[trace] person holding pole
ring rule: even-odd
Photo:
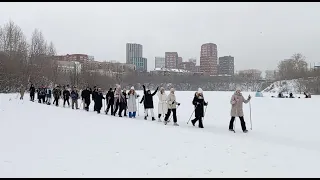
[[[204,106],[207,106],[208,104],[208,102],[205,102],[203,95],[203,90],[200,88],[199,87],[197,92],[196,92],[193,100],[192,103],[195,107],[195,119],[191,120],[192,123],[194,127],[195,125],[195,124],[199,119],[199,128],[204,128],[203,125],[203,119],[202,119],[204,116]]]
[[[251,97],[249,94],[247,101],[243,96],[240,89],[237,89],[235,93],[232,96],[230,102],[232,106],[231,109],[231,119],[229,125],[229,131],[231,131],[235,132],[233,126],[235,118],[235,117],[239,117],[239,118],[241,122],[242,131],[245,133],[249,132],[248,131],[246,128],[246,125],[244,119],[243,107],[243,103],[245,103],[247,104],[249,101],[250,103]]]

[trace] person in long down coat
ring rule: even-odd
[[[203,125],[202,119],[204,116],[204,106],[207,106],[208,104],[209,103],[205,102],[203,95],[203,90],[200,88],[199,87],[197,92],[196,92],[193,100],[192,103],[195,107],[195,119],[191,120],[191,121],[194,127],[197,121],[199,121],[199,128],[204,128]]]
[[[121,91],[121,87],[120,85],[116,85],[116,89],[114,95],[114,99],[115,109],[113,113],[114,117],[119,109],[119,117],[122,117],[122,115],[121,115],[123,107],[121,102],[123,99],[123,95]]]
[[[134,118],[136,117],[137,105],[137,100],[139,96],[135,91],[134,87],[132,86],[129,92],[128,93],[128,100],[127,104],[128,106],[129,118]]]
[[[181,103],[176,102],[175,90],[176,89],[172,88],[171,87],[169,95],[167,97],[168,111],[165,117],[164,121],[165,125],[166,125],[171,114],[171,112],[173,112],[173,116],[174,126],[179,126],[177,122],[177,118],[176,114],[177,106],[181,105],[179,104]]]
[[[165,117],[166,113],[167,115],[168,109],[167,104],[166,99],[167,101],[167,96],[165,92],[165,89],[162,87],[161,87],[159,92],[157,94],[159,99],[158,106],[158,121],[161,122],[161,116]]]
[[[24,95],[25,91],[25,87],[21,84],[20,89],[20,100],[23,100]]]
[[[232,106],[231,111],[231,119],[229,125],[229,129],[230,131],[234,131],[233,126],[235,118],[235,117],[239,117],[239,118],[241,122],[241,126],[244,133],[245,133],[249,132],[247,131],[244,119],[243,107],[243,103],[248,103],[252,97],[249,95],[247,100],[244,98],[240,90],[241,89],[237,89],[235,93],[232,96],[230,102]]]
[[[144,94],[144,101],[145,115],[144,119],[147,120],[147,115],[148,110],[150,110],[152,118],[152,121],[155,121],[153,109],[154,109],[153,98],[153,97],[157,92],[159,88],[158,86],[157,88],[152,94],[150,90],[146,90],[145,86],[143,84]]]
[[[98,90],[96,94],[95,99],[96,110],[99,115],[102,107],[102,102],[103,104],[102,99],[105,99],[103,96],[101,88],[98,88]]]

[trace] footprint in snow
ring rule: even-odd
[[[244,154],[246,154],[246,152],[241,152]]]
[[[212,170],[210,169],[206,170],[209,172],[212,172]]]
[[[244,172],[248,172],[247,168],[246,170],[245,168]]]
[[[7,163],[12,163],[12,161],[11,161],[6,160],[6,161],[3,162]]]
[[[119,152],[116,152],[116,155],[119,155]]]

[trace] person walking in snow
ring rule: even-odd
[[[77,90],[76,87],[73,87],[71,91],[71,95],[72,105],[72,109],[74,109],[74,104],[76,107],[76,109],[80,109],[78,107],[78,103],[79,95]]]
[[[61,91],[59,86],[57,85],[53,90],[53,94],[54,100],[53,105],[55,103],[56,106],[59,106],[59,99],[61,95]]]
[[[47,87],[46,90],[46,101],[47,105],[50,105],[51,104],[52,92],[51,88],[49,87]]]
[[[122,95],[123,100],[122,101],[121,100],[124,113],[125,118],[127,115],[127,110],[128,106],[127,105],[127,101],[128,97],[127,96],[126,89],[123,89],[122,93],[123,97]]]
[[[102,93],[102,92],[101,88],[97,88],[99,89],[95,92],[97,92],[95,96],[95,100],[96,110],[99,115],[101,110],[101,109],[103,105],[103,104],[102,100],[105,99]]]
[[[94,111],[96,111],[97,110],[96,105],[96,104],[95,100],[98,93],[98,89],[95,85],[94,88],[92,92],[92,99],[94,102]]]
[[[144,103],[145,98],[144,94],[140,102],[140,104]],[[145,106],[144,108],[144,112],[146,112],[147,113],[146,116],[148,117],[148,110],[147,112]]]
[[[165,115],[166,115],[168,111],[167,100],[167,96],[165,92],[165,90],[162,86],[157,94],[159,99],[158,106],[158,121],[161,122],[161,116],[165,117]]]
[[[113,115],[114,107],[113,109],[114,105],[114,93],[112,88],[110,88],[106,95],[107,108],[105,112],[107,114],[108,114],[110,107],[111,109],[111,115]]]
[[[121,91],[121,86],[119,85],[117,85],[114,98],[115,100],[115,109],[113,113],[114,117],[119,109],[119,117],[122,117],[121,112],[122,114],[124,101],[125,99],[122,92]]]
[[[135,91],[134,87],[132,86],[129,92],[128,93],[128,106],[129,118],[135,118],[136,116],[137,107],[137,103],[136,100],[137,100],[139,96]]]
[[[237,89],[235,93],[232,96],[230,102],[232,106],[231,111],[231,119],[229,125],[229,129],[230,131],[234,131],[233,126],[235,118],[235,117],[239,117],[239,118],[241,122],[241,126],[244,133],[247,133],[246,125],[244,119],[243,107],[243,103],[247,103],[251,100],[251,96],[249,95],[247,100],[244,98],[242,94],[240,89]]]
[[[64,86],[63,94],[63,98],[64,102],[63,103],[63,107],[65,107],[65,103],[67,102],[69,107],[70,107],[70,102],[69,101],[70,95],[70,91],[65,87]]]
[[[35,92],[35,88],[33,84],[32,83],[29,89],[30,95],[30,101],[33,101],[34,103]]]
[[[200,88],[199,87],[197,92],[196,92],[194,97],[192,103],[195,107],[195,119],[191,120],[191,121],[194,127],[197,121],[199,121],[198,127],[200,128],[204,128],[203,125],[203,120],[202,122],[204,115],[204,106],[207,106],[208,104],[208,102],[205,102],[203,94],[203,90]]]
[[[176,89],[172,88],[170,90],[169,96],[168,94],[166,101],[167,100],[168,111],[165,117],[164,121],[165,125],[168,123],[168,120],[171,114],[171,110],[173,113],[173,121],[175,126],[179,126],[177,122],[177,118],[176,113],[177,106],[181,105],[179,104],[181,103],[176,102],[175,90]]]
[[[23,84],[21,84],[20,89],[20,100],[23,100],[24,95],[25,91],[25,86],[24,88]]]
[[[90,96],[91,92],[88,86],[87,88],[82,91],[81,93],[81,97],[84,104],[84,109],[87,111],[89,111],[89,107],[91,102],[90,100]]]
[[[46,91],[46,89],[43,84],[42,87],[41,86],[38,90],[38,99],[39,103],[45,103]]]
[[[150,90],[146,90],[145,84],[144,86],[143,84],[144,94],[144,101],[145,115],[144,119],[147,120],[147,114],[148,110],[150,110],[152,118],[152,122],[153,121],[155,120],[154,115],[154,110],[153,112],[154,106],[153,101],[153,97],[157,92],[159,88],[158,86],[157,88],[152,94]]]

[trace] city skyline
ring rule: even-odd
[[[30,36],[35,27],[41,30],[45,36],[55,44],[58,54],[70,54],[77,53],[93,55],[97,61],[116,60],[125,64],[126,56],[124,44],[128,42],[135,42],[144,45],[144,57],[148,59],[148,71],[155,67],[154,60],[155,56],[163,56],[164,52],[170,51],[177,52],[185,61],[192,57],[196,57],[199,66],[200,54],[200,45],[210,42],[217,44],[219,57],[231,55],[235,58],[235,71],[246,69],[259,69],[263,71],[277,68],[278,62],[284,59],[288,59],[293,53],[301,53],[306,56],[307,63],[318,63],[320,59],[317,48],[320,44],[320,37],[317,33],[320,29],[315,20],[320,17],[318,11],[320,3],[215,3],[178,3],[42,3],[1,3],[0,10],[0,23],[4,24],[11,20],[21,27],[25,35]],[[71,8],[73,13],[68,16]],[[190,11],[195,12],[190,15]]]

